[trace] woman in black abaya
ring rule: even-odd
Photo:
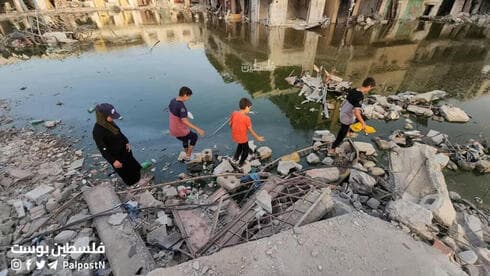
[[[93,129],[93,138],[102,156],[110,163],[117,173],[127,185],[132,185],[138,182],[141,177],[141,166],[137,160],[133,157],[130,144],[126,136],[121,131],[119,127],[114,123],[114,119],[119,119],[120,115],[111,104],[104,103],[96,106],[96,122]]]

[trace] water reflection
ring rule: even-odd
[[[434,89],[445,89],[462,108],[470,112],[475,123],[460,125],[436,122],[425,119],[416,120],[416,127],[422,130],[426,127],[445,132],[460,143],[483,132],[484,137],[490,136],[487,120],[490,100],[489,89],[490,80],[489,43],[489,29],[470,25],[444,25],[427,22],[394,22],[367,29],[342,25],[332,25],[317,31],[300,31],[288,28],[270,28],[257,24],[226,24],[221,20],[198,13],[164,13],[153,10],[116,12],[107,11],[81,15],[46,16],[19,18],[0,22],[0,33],[15,45],[2,45],[0,61],[3,95],[25,101],[18,117],[37,119],[41,116],[56,118],[62,113],[64,122],[80,127],[80,135],[88,145],[93,145],[84,132],[92,125],[87,118],[86,108],[101,99],[115,101],[129,115],[125,126],[139,147],[148,149],[136,153],[141,160],[152,158],[173,162],[172,152],[162,150],[162,144],[176,147],[175,140],[163,135],[167,120],[160,118],[162,106],[183,83],[201,90],[196,95],[194,109],[207,130],[213,131],[236,106],[236,99],[246,95],[255,98],[254,105],[260,113],[253,121],[257,128],[265,132],[268,142],[278,156],[310,143],[312,130],[327,128],[335,132],[338,126],[339,103],[331,99],[330,120],[323,119],[319,104],[300,104],[304,99],[297,95],[299,89],[293,88],[283,80],[286,76],[312,70],[316,64],[358,85],[366,76],[374,76],[381,84],[375,93],[390,94],[406,90],[423,92]],[[57,45],[35,44],[15,40],[15,29],[34,36],[39,36],[39,32],[70,31],[78,42]],[[484,193],[489,177],[465,176],[467,195]],[[226,153],[230,149],[222,146],[230,142],[229,133],[224,132],[203,142],[199,146],[210,147],[220,144],[220,150]],[[394,129],[403,127],[403,120],[387,123],[376,121],[371,123],[378,129],[378,135],[386,137]],[[65,113],[65,108],[50,109],[54,97],[50,91],[65,91],[60,96],[71,109]],[[66,62],[36,62],[37,57],[58,59],[76,55],[81,59],[66,58]],[[29,96],[18,91],[21,84],[35,89],[28,89]],[[24,66],[22,61],[33,57],[34,61]],[[452,177],[457,186],[461,177]],[[255,70],[242,70],[246,64]],[[100,91],[105,91],[108,95],[100,95]],[[359,137],[360,141],[370,137]]]

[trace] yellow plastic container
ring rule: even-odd
[[[350,127],[352,131],[356,132],[360,132],[362,129],[362,123],[358,122],[356,123],[351,125]],[[375,128],[371,126],[366,125],[365,129],[364,130],[366,134],[372,134],[376,132]]]

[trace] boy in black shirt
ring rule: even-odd
[[[340,117],[341,127],[337,135],[336,139],[332,145],[328,153],[334,154],[336,149],[340,144],[346,136],[349,131],[351,125],[357,121],[361,122],[363,129],[367,126],[362,116],[361,110],[362,106],[362,102],[364,98],[364,95],[368,94],[376,85],[375,80],[371,77],[367,77],[363,82],[361,88],[353,89],[349,90],[346,99],[343,103],[340,110]]]

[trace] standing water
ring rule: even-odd
[[[424,92],[437,89],[446,91],[451,96],[446,101],[464,109],[472,116],[471,122],[459,124],[412,118],[415,122],[414,127],[424,133],[431,128],[449,135],[452,142],[462,143],[472,138],[479,139],[490,137],[490,97],[490,78],[489,29],[472,25],[448,25],[425,22],[395,22],[367,29],[334,24],[317,31],[300,31],[290,28],[268,28],[264,26],[238,23],[230,24],[215,19],[194,21],[179,17],[171,19],[154,12],[136,11],[124,20],[115,20],[118,16],[103,12],[74,17],[73,23],[80,29],[90,29],[80,41],[65,44],[61,47],[40,47],[24,51],[19,47],[13,51],[2,49],[3,55],[0,59],[1,97],[10,101],[16,126],[24,126],[34,119],[61,120],[62,124],[52,132],[79,139],[77,147],[84,148],[87,153],[97,153],[91,134],[96,115],[86,111],[97,103],[111,102],[125,118],[118,123],[132,144],[135,156],[141,161],[155,159],[157,181],[172,179],[185,169],[184,164],[174,163],[182,145],[168,134],[168,115],[165,108],[181,86],[189,86],[194,93],[187,106],[194,116],[193,122],[208,132],[207,136],[199,140],[197,150],[213,148],[230,156],[235,149],[227,126],[211,136],[227,119],[230,113],[238,108],[239,99],[246,96],[252,99],[254,113],[252,119],[255,130],[266,138],[265,142],[255,144],[269,146],[276,157],[310,145],[313,130],[328,129],[335,133],[338,129],[338,101],[330,112],[330,119],[324,119],[320,104],[302,104],[303,98],[298,95],[298,88],[291,87],[283,79],[289,75],[313,70],[315,64],[323,67],[357,86],[367,76],[373,76],[380,85],[372,93],[386,95],[407,91]],[[487,205],[490,198],[490,176],[458,171],[444,170],[449,188],[470,199],[479,196]],[[386,138],[396,129],[403,129],[404,119],[396,121],[369,121],[378,131],[376,135]],[[12,34],[15,29],[29,28],[29,18],[0,22],[3,35]],[[369,141],[371,137],[360,135],[356,140]],[[144,20],[134,20],[135,13]]]

